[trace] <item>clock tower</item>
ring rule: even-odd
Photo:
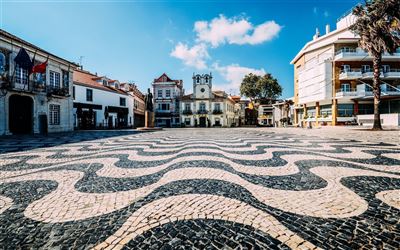
[[[193,74],[193,92],[194,98],[199,99],[207,99],[212,98],[212,75],[211,73],[209,74],[202,74],[204,75],[197,74]]]

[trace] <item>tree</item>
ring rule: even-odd
[[[272,101],[270,100],[277,99],[282,93],[282,88],[279,84],[276,78],[274,78],[271,74],[267,73],[257,82],[258,96],[260,100],[267,100]]]
[[[240,91],[241,95],[246,97],[250,99],[253,103],[253,101],[258,95],[257,83],[260,79],[260,76],[250,73],[244,77],[240,87]]]
[[[270,100],[278,98],[282,93],[282,88],[279,84],[277,80],[270,74],[265,74],[264,76],[260,76],[250,73],[244,77],[240,87],[240,91],[241,95],[249,98],[252,102],[256,99],[263,100]]]
[[[381,98],[380,75],[380,71],[382,58],[382,54],[386,52],[393,54],[400,45],[400,4],[399,0],[369,0],[363,5],[356,6],[353,10],[353,14],[356,18],[354,24],[350,26],[350,30],[354,33],[360,36],[359,46],[368,52],[373,59],[373,67],[374,71],[373,84],[374,106],[374,119],[373,130],[382,130],[379,107]]]

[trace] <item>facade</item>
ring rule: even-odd
[[[134,107],[134,97],[128,93],[130,87],[120,83],[116,80],[112,80],[104,76],[98,76],[82,69],[76,69],[74,72],[73,83],[74,81],[73,96],[74,103],[73,106],[73,116],[75,128],[82,129],[109,128],[129,128],[134,126],[134,117],[133,113]]]
[[[326,34],[322,36],[317,32],[312,41],[307,43],[291,62],[294,66],[294,93],[295,112],[294,123],[301,125],[305,123],[328,125],[336,125],[352,123],[367,124],[373,124],[372,59],[365,51],[358,47],[359,38],[350,31],[349,27],[354,21],[355,17],[350,14],[338,20],[336,30],[331,31],[328,25],[326,29]],[[382,83],[381,119],[383,125],[392,125],[399,126],[400,120],[400,49],[392,55],[385,53],[382,59],[383,68],[381,77]]]
[[[5,31],[0,29],[0,135],[17,134],[47,133],[73,131],[72,107],[73,105],[72,94],[72,87],[73,70],[77,65],[50,53]],[[41,73],[38,72],[30,74],[33,68],[28,65],[36,66],[42,64]],[[16,63],[15,60],[18,54],[24,55],[24,62]]]
[[[180,106],[180,99],[183,94],[183,80],[173,80],[164,73],[158,78],[154,80],[152,85],[153,89],[153,94],[155,117],[155,126],[160,127],[176,127],[181,125],[179,108]]]
[[[193,94],[183,96],[181,100],[181,119],[185,126],[190,127],[217,127],[221,126],[226,127],[235,126],[235,102],[232,97],[227,95],[224,91],[212,91],[212,73],[202,75],[198,74],[193,76]]]
[[[144,127],[145,125],[145,98],[143,93],[138,89],[136,85],[129,85],[128,89],[129,93],[133,98],[133,103],[134,123],[134,128],[140,127]]]
[[[273,107],[274,127],[281,127],[292,124],[294,117],[294,107],[293,105],[292,98],[287,100],[282,101],[278,101],[274,104],[272,105]]]
[[[258,107],[258,116],[257,121],[258,119],[258,125],[263,126],[274,126],[275,119],[274,118],[274,109],[272,105],[273,104],[260,104]]]

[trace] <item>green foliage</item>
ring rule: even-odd
[[[246,75],[243,80],[240,87],[240,91],[241,95],[249,98],[253,101],[255,99],[265,100],[266,99],[275,99],[279,97],[282,93],[282,88],[279,84],[276,78],[275,79],[272,75],[268,73],[263,76],[255,75],[251,73]]]
[[[353,9],[353,13],[356,17],[355,23],[350,28],[354,33],[360,36],[360,47],[368,51],[373,56],[384,53],[385,51],[393,54],[400,45],[400,0],[374,0],[372,1],[367,1],[365,5],[358,5]]]

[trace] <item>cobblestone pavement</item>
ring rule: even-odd
[[[364,131],[358,140],[346,138],[345,133],[333,140],[334,134],[313,130],[250,128],[220,129],[174,129],[148,133],[136,133],[129,131],[76,133],[47,137],[28,137],[16,139],[0,139],[0,249],[224,249],[400,249],[400,147],[396,140],[374,141],[364,139],[369,132]]]

